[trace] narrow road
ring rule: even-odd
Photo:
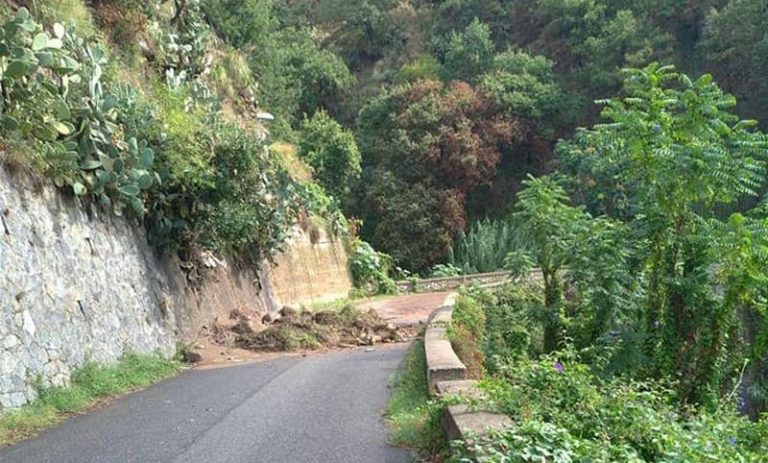
[[[100,410],[74,418],[34,439],[0,451],[0,463],[152,463],[267,463],[405,463],[411,461],[408,451],[387,445],[388,433],[380,413],[388,399],[388,383],[401,364],[407,345],[377,347],[373,353],[363,349],[285,358],[234,367],[192,371],[134,394],[129,395]]]
[[[411,461],[410,451],[388,446],[388,431],[381,414],[389,396],[389,383],[401,365],[408,345],[379,345],[371,351],[364,348],[299,356],[289,356],[233,367],[193,370],[139,392],[128,395],[103,408],[71,419],[31,440],[0,450],[0,463],[374,463],[406,463]],[[424,322],[432,311],[443,304],[446,293],[429,295],[407,296],[371,304],[380,314],[393,323],[405,324]]]

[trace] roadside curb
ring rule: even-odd
[[[453,293],[447,297],[443,306],[432,313],[426,331],[424,340],[428,384],[430,395],[437,397],[459,396],[473,400],[481,400],[484,394],[477,386],[477,381],[467,379],[466,367],[456,354],[447,335],[447,330],[451,321],[456,294]],[[505,415],[482,410],[475,410],[467,405],[449,405],[446,409],[442,418],[442,427],[448,441],[460,439],[466,441],[491,432],[509,427],[513,424],[510,418]]]
[[[442,381],[461,380],[466,379],[466,367],[454,352],[447,334],[448,325],[452,315],[452,304],[436,310],[431,317],[425,333],[424,340],[427,369],[427,378],[430,394],[434,394],[437,383]]]

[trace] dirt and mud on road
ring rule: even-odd
[[[392,343],[405,341],[405,337],[400,328],[386,322],[373,310],[364,311],[348,305],[338,311],[300,312],[285,307],[281,312],[280,317],[270,323],[261,331],[250,330],[247,324],[240,323],[233,328],[235,332],[235,344],[241,348],[257,351],[284,351],[311,350],[340,347],[371,346],[382,343]]]
[[[277,314],[264,315],[234,311],[224,320],[218,320],[201,332],[201,341],[193,344],[184,351],[190,362],[206,365],[259,360],[269,358],[275,353],[321,351],[339,348],[369,347],[408,341],[419,336],[431,312],[442,306],[449,292],[400,296],[382,300],[348,304],[340,308],[330,310],[308,311],[285,307]]]

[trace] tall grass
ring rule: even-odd
[[[506,257],[511,251],[530,248],[529,239],[518,225],[515,218],[497,220],[485,219],[474,223],[467,234],[459,239],[454,248],[454,265],[462,269],[463,273],[482,273],[503,270]]]
[[[409,447],[425,460],[418,461],[439,461],[434,458],[442,449],[444,444],[440,424],[440,418],[442,411],[442,405],[437,402],[430,401],[426,373],[426,362],[423,341],[417,340],[412,345],[407,355],[401,370],[395,378],[391,386],[392,390],[388,404],[384,414],[391,428],[391,442],[395,445]]]

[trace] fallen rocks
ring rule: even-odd
[[[202,355],[198,352],[197,352],[191,347],[187,347],[182,350],[182,357],[185,363],[199,363],[202,359]]]
[[[280,351],[312,350],[324,348],[359,346],[372,346],[383,343],[401,342],[406,338],[399,328],[385,322],[374,310],[362,311],[350,306],[337,311],[301,312],[294,308],[286,306],[281,309],[279,318],[271,314],[263,316],[258,322],[247,318],[242,318],[234,325],[225,329],[232,335],[228,339],[219,332],[217,337],[229,341],[228,345],[254,351],[274,352]]]

